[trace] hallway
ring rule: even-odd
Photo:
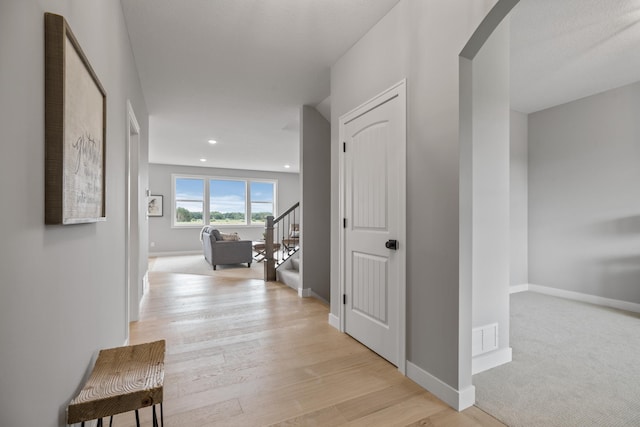
[[[398,372],[396,368],[348,336],[340,333],[327,324],[328,308],[315,298],[299,298],[293,290],[277,282],[266,283],[250,278],[250,270],[238,268],[239,273],[246,272],[248,278],[195,275],[152,272],[150,276],[150,290],[143,300],[140,321],[131,325],[131,344],[165,338],[167,342],[164,390],[164,418],[167,426],[191,426],[330,425],[397,426],[418,425],[441,426],[503,426],[498,421],[474,407],[459,414]],[[114,425],[134,425],[133,414],[115,416]],[[150,410],[142,410],[142,422],[150,422]]]

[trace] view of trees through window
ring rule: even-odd
[[[203,225],[204,199],[204,180],[195,178],[176,178],[175,183],[175,221],[176,225]]]
[[[180,226],[203,225],[249,225],[264,224],[267,216],[275,214],[275,203],[276,183],[272,181],[258,181],[250,180],[210,178],[175,177],[175,210],[174,225]],[[208,205],[209,217],[203,219],[203,213]]]
[[[210,197],[210,220],[211,224],[246,224],[246,213],[247,209],[246,196],[246,181],[224,180],[215,180],[211,179],[209,187]]]
[[[257,182],[255,181],[250,183],[251,217],[251,222],[254,224],[265,224],[267,216],[274,215],[274,196],[275,190],[273,182]]]

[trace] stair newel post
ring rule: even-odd
[[[266,258],[264,263],[265,267],[264,273],[265,281],[276,281],[276,276],[274,254],[274,248],[273,244],[274,238],[274,216],[267,216],[266,220],[265,235],[265,256]]]

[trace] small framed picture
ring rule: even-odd
[[[153,217],[159,217],[163,216],[163,195],[152,195],[148,197],[148,216]]]

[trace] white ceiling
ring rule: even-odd
[[[330,110],[330,66],[400,0],[121,0],[137,66],[150,116],[150,162],[199,166],[295,172],[299,172],[299,110],[301,105],[316,105],[324,115]],[[640,80],[640,0],[522,0],[514,10],[511,21],[511,84],[512,108],[526,114]],[[207,144],[208,139],[218,140],[216,145]]]
[[[634,82],[640,81],[640,0],[522,0],[513,10],[511,21],[511,100],[513,109],[526,113],[530,113]]]
[[[124,14],[150,117],[150,162],[215,167],[296,172],[299,168],[299,110],[302,105],[316,105],[330,95],[330,67],[360,38],[400,0],[122,0]],[[214,145],[207,144],[208,139],[219,141]]]

